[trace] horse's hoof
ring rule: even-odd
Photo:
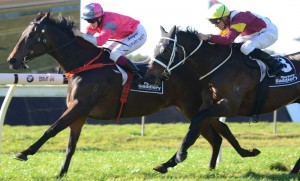
[[[294,174],[298,174],[299,171],[292,170],[289,174],[292,174],[290,175]]]
[[[61,173],[55,177],[57,178],[55,179],[61,179],[67,175],[65,174],[61,174]]]
[[[168,169],[162,165],[159,165],[155,167],[152,169],[158,172],[163,174],[168,172]]]
[[[27,155],[23,154],[24,153],[20,153],[16,155],[15,154],[14,159],[16,159],[22,161],[27,161],[28,160]]]
[[[261,151],[255,148],[250,150],[249,150],[253,155],[252,156],[254,157],[260,154],[261,152]]]
[[[215,167],[209,167],[209,171],[211,171],[215,170]]]
[[[175,161],[176,163],[180,163],[184,161],[187,157],[187,152],[185,151],[186,152],[178,151],[176,155]]]

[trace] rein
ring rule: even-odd
[[[205,78],[211,74],[224,64],[226,61],[227,63],[227,60],[231,57],[232,53],[232,48],[230,45],[230,53],[228,57],[221,63],[213,69],[204,75],[202,76],[200,76],[199,80],[201,80]]]
[[[96,57],[91,60],[90,60],[81,67],[76,68],[66,73],[66,78],[70,78],[71,77],[75,74],[92,69],[105,67],[106,66],[111,66],[116,64],[114,63],[107,64],[99,63],[93,64],[101,55],[103,51],[101,50],[99,54]],[[50,53],[61,49],[73,43],[76,39],[76,37],[71,40],[65,43],[64,44],[50,50],[45,53],[45,54],[49,54]],[[42,29],[39,36],[37,40],[38,44],[41,40],[41,36],[42,38],[43,33],[45,33],[45,31],[46,30]],[[27,67],[26,62],[27,64],[30,60],[31,59],[26,60],[26,58],[24,58],[23,62]],[[47,41],[45,37],[42,41],[44,44],[45,45]],[[29,55],[34,53],[32,49],[30,52],[29,50]]]
[[[85,64],[81,67],[76,68],[70,71],[65,74],[67,78],[69,78],[73,76],[78,73],[89,70],[97,68],[101,68],[107,66],[111,66],[115,65],[115,63],[111,63],[105,64],[101,63],[91,64],[93,63],[100,57],[103,51],[102,49],[99,54],[94,58],[91,60],[90,60]]]
[[[76,38],[73,38],[72,40],[56,48],[53,48],[52,50],[50,50],[44,54],[47,54],[53,51],[58,50],[67,46],[74,42]],[[45,43],[45,42],[43,41]],[[45,39],[44,39],[45,40]]]

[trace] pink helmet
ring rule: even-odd
[[[83,8],[83,10],[82,17],[80,18],[87,19],[91,19],[98,18],[104,15],[104,13],[103,9],[100,4],[96,3],[91,3],[87,5]]]

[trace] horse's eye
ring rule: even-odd
[[[166,46],[162,46],[160,49],[160,53],[161,57],[163,57],[165,59],[169,59],[171,55],[172,51],[170,48],[171,47]]]
[[[161,46],[160,49],[160,54],[164,53],[165,49],[165,47]]]

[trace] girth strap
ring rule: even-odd
[[[253,120],[251,121],[257,122],[259,121],[259,117],[258,116],[261,112],[261,110],[265,102],[266,98],[268,94],[269,86],[270,82],[270,78],[267,76],[265,76],[261,83],[259,83],[256,93],[255,100],[253,106],[252,111],[251,111],[249,116],[255,116],[254,118],[258,120]]]
[[[112,66],[116,64],[114,63],[107,63],[109,64],[97,63],[93,64],[101,55],[103,51],[99,51],[101,52],[93,59],[89,61],[81,67],[79,67],[70,71],[65,74],[67,78],[69,78],[71,77],[75,74],[85,71],[97,68],[101,68],[107,66]]]
[[[133,77],[133,73],[129,71],[127,71],[128,77],[127,81],[126,82],[123,87],[120,99],[120,105],[118,111],[119,109],[119,112],[115,120],[118,124],[119,119],[121,116],[123,112],[124,103],[125,104],[126,104],[128,99],[129,91],[130,93],[130,88],[132,83]]]

